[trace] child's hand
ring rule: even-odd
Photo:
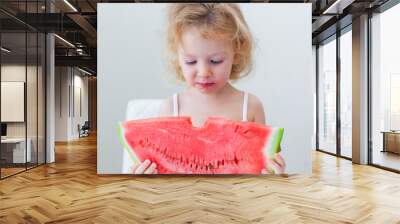
[[[286,165],[284,160],[282,156],[278,153],[277,153],[273,159],[271,159],[267,158],[266,163],[266,169],[264,169],[260,172],[263,174],[283,174],[285,170]]]
[[[156,163],[151,163],[150,160],[146,159],[145,161],[139,164],[133,165],[131,169],[133,174],[157,174],[158,172],[156,168]]]

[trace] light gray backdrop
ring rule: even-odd
[[[314,80],[312,69],[311,20],[311,4],[244,3],[239,4],[256,41],[254,68],[251,75],[235,84],[239,88],[257,95],[263,102],[266,114],[266,120],[268,124],[285,128],[285,132],[282,147],[282,154],[286,160],[288,174],[301,173],[311,174],[311,155],[314,130],[313,120]],[[99,174],[112,174],[121,173],[122,156],[123,152],[117,136],[117,123],[124,120],[125,116],[126,106],[129,100],[138,99],[164,98],[183,88],[169,77],[173,77],[166,68],[165,56],[163,52],[165,45],[166,4],[134,3],[129,4],[103,3],[98,6],[98,127],[97,170]]]

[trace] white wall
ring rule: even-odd
[[[1,67],[1,81],[4,82],[22,82],[26,83],[26,71],[28,71],[29,76],[35,68],[35,73],[36,75],[36,70],[37,69],[32,66],[28,66],[15,64],[8,64],[4,65],[4,63]],[[14,122],[8,123],[8,135],[11,136],[15,136],[20,137],[25,136],[25,128],[24,121],[23,123],[24,118],[22,118],[22,122]],[[3,114],[10,109],[2,107],[1,109]],[[22,116],[24,116],[24,106],[21,108],[22,112]],[[2,95],[1,98],[6,98],[8,97]],[[2,102],[2,106],[4,106],[3,104]],[[18,113],[20,112],[15,112]]]
[[[78,130],[77,128],[78,124],[83,125],[85,121],[88,121],[88,77],[86,76],[81,76],[84,74],[75,68],[74,75],[74,92],[75,96],[73,96],[74,100],[74,107],[72,110],[74,111],[72,119],[72,127],[71,134],[74,138],[78,138],[79,136]],[[80,109],[79,111],[79,107],[81,107]]]
[[[68,83],[69,85],[68,67],[56,67],[55,70],[55,127],[55,141],[68,141],[68,126],[67,122],[68,112]]]
[[[1,122],[24,122],[25,118],[24,117],[25,86],[25,82],[7,82],[1,81],[1,109],[2,107],[1,114]]]
[[[27,122],[7,122],[7,133],[8,137],[25,137],[25,129],[26,123],[28,126],[28,138],[31,134],[35,133],[35,137],[37,132],[36,123],[37,118],[36,111],[37,104],[36,91],[36,66],[28,66],[16,64],[7,64],[1,66],[1,81],[10,82],[23,82],[27,83],[25,79],[27,74],[27,76],[30,88],[27,88]],[[9,108],[1,108],[1,110],[6,110]],[[2,96],[3,98],[8,96]],[[24,110],[24,108],[21,109]]]
[[[240,81],[235,85],[258,96],[263,102],[266,112],[266,119],[268,124],[285,128],[282,153],[286,160],[288,173],[311,173],[311,156],[313,129],[313,106],[314,86],[313,81],[315,76],[312,71],[311,22],[311,4],[258,4],[241,4],[244,15],[256,40],[255,59],[255,66],[250,77]],[[121,168],[123,151],[117,137],[117,123],[124,120],[126,107],[129,100],[142,98],[164,98],[183,88],[168,77],[174,77],[166,68],[166,60],[162,50],[165,46],[165,4],[98,4],[98,148],[98,174],[121,173]]]
[[[88,78],[81,72],[75,68],[69,67],[56,67],[55,94],[55,116],[56,124],[55,141],[67,141],[79,138],[77,128],[78,124],[83,125],[84,122],[88,120]],[[75,106],[80,103],[78,102],[79,98],[77,98],[79,88],[81,91],[81,96],[82,114],[80,114],[78,108]]]

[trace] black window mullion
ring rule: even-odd
[[[36,80],[36,125],[36,166],[40,165],[39,164],[39,119],[39,78],[38,80],[39,74],[39,33],[37,30],[36,35]],[[39,0],[37,0],[36,3],[36,13],[39,14]]]
[[[371,60],[372,54],[372,22],[371,24],[372,18],[372,12],[370,11],[368,12],[367,27],[367,44],[368,48],[367,57],[367,67],[368,65],[367,74],[367,83],[368,87],[367,92],[367,121],[368,119],[367,126],[367,130],[368,134],[367,140],[368,138],[368,143],[367,148],[368,146],[367,164],[373,164],[373,155],[372,134],[372,82],[372,72],[371,74],[372,68]]]
[[[47,81],[48,75],[47,62],[47,47],[48,39],[47,41],[48,35],[48,34],[46,31],[44,34],[44,57],[43,55],[44,61],[44,67],[42,70],[42,83],[44,78],[44,98],[43,103],[44,101],[44,136],[43,134],[44,142],[44,159],[43,163],[46,164],[47,162],[47,144],[48,146],[47,139],[47,124],[48,126],[47,117]],[[45,3],[46,5],[45,10],[47,14],[47,2]],[[44,77],[43,76],[43,71],[44,73]]]
[[[341,157],[341,109],[340,105],[341,99],[341,90],[340,86],[341,82],[341,78],[340,49],[340,31],[339,29],[336,33],[336,152],[337,156]]]
[[[27,118],[27,84],[28,62],[28,27],[26,22],[25,25],[25,76],[24,95],[24,111],[25,131],[25,170],[27,170],[27,150],[28,146],[27,137],[27,123],[28,125]],[[27,0],[25,2],[25,21],[27,21]]]
[[[319,149],[319,46],[317,43],[316,48],[316,69],[316,87],[315,85],[316,91],[316,128],[316,149]]]

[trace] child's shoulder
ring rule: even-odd
[[[256,95],[249,93],[248,100],[248,109],[250,120],[258,123],[265,123],[265,114],[263,104],[262,102]]]
[[[262,102],[259,97],[258,97],[255,95],[251,93],[248,93],[248,103],[249,107],[254,108],[263,108],[263,106]]]

